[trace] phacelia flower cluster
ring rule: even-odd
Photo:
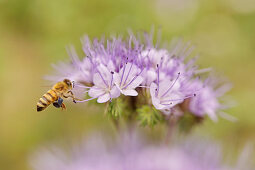
[[[211,84],[197,77],[199,69],[195,64],[195,59],[188,60],[188,56],[190,56],[193,49],[189,44],[185,44],[180,41],[178,41],[169,48],[158,48],[159,44],[153,45],[153,39],[151,35],[146,34],[140,38],[136,38],[135,34],[130,34],[126,40],[119,37],[114,37],[108,40],[100,39],[102,40],[94,39],[92,42],[87,36],[82,39],[82,47],[86,57],[80,59],[73,48],[70,48],[68,52],[71,57],[71,63],[62,63],[53,66],[61,75],[47,77],[51,80],[56,81],[60,81],[67,78],[76,82],[76,87],[86,89],[80,92],[89,97],[79,102],[83,102],[95,99],[99,103],[111,102],[112,100],[120,97],[129,96],[145,97],[149,98],[148,103],[143,104],[150,105],[161,112],[166,115],[173,114],[175,110],[179,110],[183,113],[187,111],[197,116],[202,117],[207,114],[213,120],[217,120],[217,113],[223,108],[218,98],[225,93],[224,89],[220,91],[215,88],[222,88]]]

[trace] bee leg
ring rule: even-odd
[[[71,97],[72,98],[74,103],[77,103],[76,100],[81,100],[76,98],[75,99],[73,92],[71,91],[66,92],[70,95],[66,96],[64,95],[65,98]]]
[[[58,99],[58,100],[53,103],[53,105],[57,108],[63,107],[62,106],[63,100],[60,96]]]
[[[66,110],[66,107],[64,103],[62,103],[61,106],[62,110]]]
[[[72,97],[74,103],[76,103],[74,95],[72,91],[68,91],[68,93],[72,94],[69,96]]]

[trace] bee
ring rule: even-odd
[[[63,98],[67,98],[71,97],[72,98],[74,103],[76,103],[76,100],[80,100],[76,98],[75,99],[73,92],[70,90],[72,90],[74,86],[74,82],[72,80],[72,82],[68,79],[64,79],[63,81],[59,82],[58,82],[48,91],[41,97],[37,103],[37,112],[41,111],[45,109],[51,104],[57,108],[61,108],[60,107],[65,110],[66,108],[65,104],[63,102]]]

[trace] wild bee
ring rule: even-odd
[[[57,83],[46,93],[41,97],[37,103],[37,110],[38,112],[43,110],[48,107],[51,103],[57,108],[62,108],[62,110],[67,108],[63,102],[63,98],[67,98],[71,97],[72,98],[74,103],[76,103],[76,100],[80,100],[75,98],[73,92],[70,90],[72,90],[74,86],[74,82],[72,82],[68,79],[64,79],[63,81]]]

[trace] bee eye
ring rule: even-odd
[[[72,81],[72,88],[74,88],[74,81]]]

